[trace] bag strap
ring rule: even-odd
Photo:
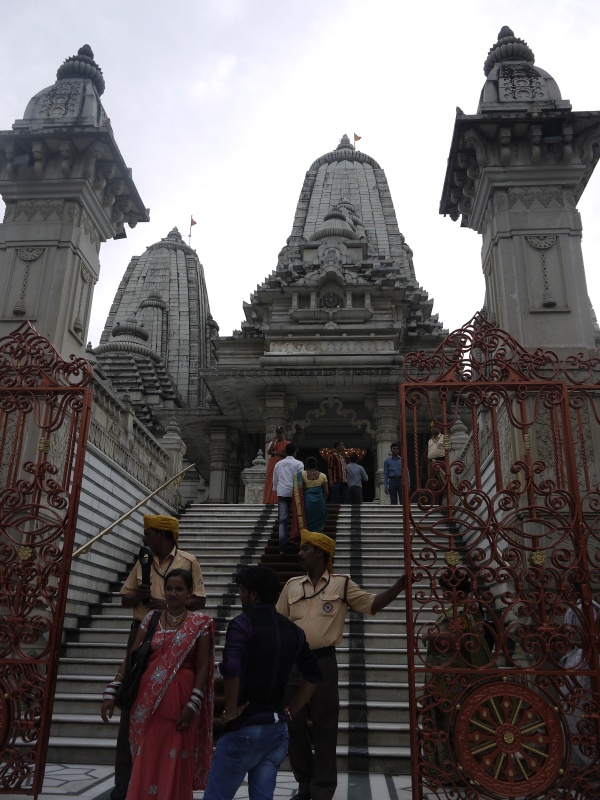
[[[162,612],[161,610],[155,610],[154,612],[147,631],[143,641],[148,641],[146,640],[151,639],[155,632]]]
[[[349,580],[349,576],[345,576],[343,600],[346,604],[348,604],[347,597],[347,593]]]

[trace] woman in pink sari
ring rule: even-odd
[[[132,755],[132,773],[126,800],[192,800],[194,790],[205,789],[212,756],[213,673],[214,665],[214,624],[211,618],[199,612],[190,612],[184,606],[192,591],[193,581],[191,574],[185,570],[175,569],[165,577],[165,596],[167,607],[161,614],[160,620],[152,639],[152,653],[131,711],[130,740]],[[106,721],[111,716],[115,705],[108,686],[101,714]],[[150,612],[142,622],[133,650],[142,643],[154,612]]]

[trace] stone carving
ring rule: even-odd
[[[557,238],[556,236],[527,236],[526,238],[530,245],[540,252],[540,263],[542,274],[543,291],[542,298],[542,306],[546,308],[552,308],[557,305],[556,300],[550,288],[549,280],[546,257],[546,251],[552,247],[555,243]]]
[[[524,187],[520,189],[514,189],[510,191],[508,196],[509,208],[513,208],[519,202],[528,209],[539,203],[541,207],[548,208],[552,203],[556,203],[560,206],[564,206],[564,196],[561,189],[552,187],[547,187],[543,189],[537,189],[534,187]]]
[[[328,291],[320,300],[320,304],[322,308],[329,309],[335,309],[341,307],[343,303],[342,298],[333,291]]]
[[[95,247],[97,252],[99,252],[101,240],[100,234],[96,226],[84,208],[81,208],[81,224],[90,241]]]
[[[17,252],[18,257],[26,264],[21,288],[19,296],[13,308],[13,314],[18,315],[24,315],[26,312],[25,299],[30,273],[32,262],[39,258],[43,253],[45,248],[19,248]]]
[[[73,329],[80,338],[83,333],[83,324],[81,318],[81,310],[83,299],[84,291],[86,287],[93,279],[93,274],[89,268],[81,261],[81,284],[78,308],[76,318],[73,324]]]
[[[337,354],[348,353],[365,353],[370,354],[394,352],[395,348],[393,340],[356,340],[334,339],[336,340],[312,341],[299,341],[287,340],[271,342],[269,352],[293,355],[327,353]]]
[[[499,69],[498,80],[500,99],[506,101],[532,101],[546,98],[545,82],[536,69],[527,64],[504,63]]]
[[[63,80],[58,82],[46,92],[41,106],[38,112],[39,116],[58,117],[76,114],[80,103],[84,85],[83,81],[69,81]]]
[[[19,248],[17,251],[19,258],[25,262],[31,262],[37,259],[44,252],[44,248]]]
[[[29,222],[39,213],[45,221],[52,215],[55,215],[59,220],[62,219],[65,204],[63,200],[39,201],[23,200],[16,203],[14,214],[15,221],[23,213]]]
[[[327,413],[326,408],[332,408],[338,416],[347,418],[353,427],[364,427],[366,433],[373,435],[376,433],[371,425],[369,420],[358,418],[356,412],[352,409],[345,408],[341,400],[333,397],[328,397],[319,404],[318,408],[309,410],[303,419],[296,419],[288,426],[291,431],[298,429],[304,429],[310,425],[313,419],[326,416]]]

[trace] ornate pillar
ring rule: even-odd
[[[228,471],[227,503],[238,503],[240,500],[240,496],[242,488],[241,473],[244,463],[242,449],[239,443],[239,434],[236,430],[230,432],[230,449]]]
[[[212,427],[210,434],[210,446],[211,466],[208,501],[211,503],[225,503],[227,500],[227,479],[230,453],[229,430],[225,427]]]
[[[6,205],[4,221],[0,228],[0,336],[8,334],[27,318],[67,359],[71,354],[84,355],[93,291],[100,272],[99,248],[107,238],[125,238],[125,222],[131,226],[149,219],[128,169],[120,153],[100,98],[104,90],[104,79],[89,47],[85,46],[58,69],[56,83],[35,95],[26,108],[24,118],[15,122],[12,131],[0,131],[0,192]]]
[[[383,463],[390,453],[391,442],[398,441],[399,417],[399,401],[397,392],[389,393],[379,392],[375,397],[367,399],[367,407],[372,411],[374,423],[376,429],[375,440],[376,444],[375,461],[375,497],[373,501],[382,504],[389,504],[389,496],[384,493],[383,472]]]
[[[586,282],[581,248],[582,222],[576,206],[600,156],[600,130],[597,112],[574,112],[568,100],[563,100],[554,78],[535,66],[533,51],[508,28],[503,28],[484,65],[485,81],[477,114],[467,115],[458,108],[440,211],[482,235],[482,264],[486,285],[485,307],[489,321],[507,331],[529,350],[539,347],[563,352],[595,347],[594,323]]]
[[[279,426],[286,428],[286,435],[290,434],[286,427],[289,423],[292,403],[285,393],[275,392],[267,392],[260,407],[265,424],[265,446],[264,453],[266,458],[268,449],[275,432],[275,428]]]
[[[160,441],[161,446],[168,453],[170,461],[169,468],[172,476],[180,472],[183,467],[183,460],[186,450],[186,446],[181,437],[179,428],[174,418],[166,427],[166,432]]]

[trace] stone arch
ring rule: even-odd
[[[344,407],[342,400],[333,396],[329,396],[321,401],[318,407],[308,411],[303,418],[293,420],[288,427],[290,431],[303,430],[311,425],[312,421],[327,415],[327,409],[330,408],[334,410],[338,416],[346,418],[352,427],[360,428],[364,428],[364,432],[374,437],[376,432],[368,419],[359,418],[355,410]]]

